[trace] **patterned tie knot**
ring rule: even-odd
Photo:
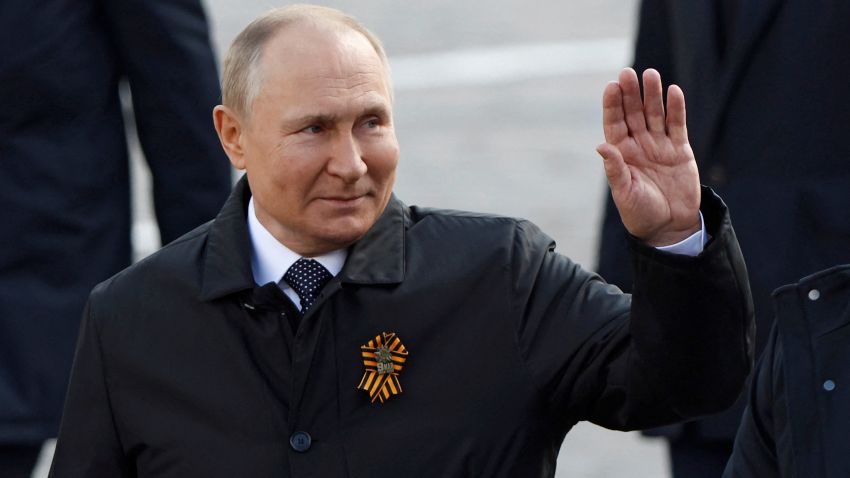
[[[306,313],[310,307],[314,304],[319,292],[332,277],[329,271],[316,260],[301,258],[293,264],[283,276],[283,280],[298,294],[301,304],[301,310],[302,314]]]

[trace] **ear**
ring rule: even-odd
[[[222,105],[217,105],[213,111],[213,118],[215,128],[223,148],[233,166],[237,169],[241,170],[245,170],[245,153],[243,149],[242,144],[244,129],[241,119],[234,111],[227,107]]]

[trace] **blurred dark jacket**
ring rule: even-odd
[[[651,66],[659,70],[665,82],[681,85],[687,100],[689,136],[700,168],[702,182],[716,190],[730,207],[749,272],[757,319],[757,351],[762,349],[772,322],[771,292],[777,287],[838,263],[850,262],[850,218],[847,207],[850,188],[850,98],[844,89],[850,74],[849,33],[850,3],[842,0],[817,1],[797,0],[697,1],[645,0],[641,7],[635,65],[640,71]],[[622,250],[626,235],[610,197],[601,234],[598,271],[605,279],[629,291],[632,279],[628,258]],[[743,408],[743,398],[734,409],[694,424],[697,434],[707,440],[733,440]],[[671,427],[661,433],[675,438],[682,428]]]
[[[127,146],[118,89],[119,80],[126,77],[132,90],[136,126],[152,173],[155,208],[163,244],[216,215],[230,188],[230,168],[211,125],[211,110],[221,95],[202,4],[196,0],[13,0],[0,3],[0,215],[0,443],[34,443],[56,435],[81,315],[88,292],[97,283],[127,266],[131,260],[131,212]]]
[[[775,294],[776,322],[761,360],[753,377],[749,403],[736,439],[733,453],[724,475],[728,478],[737,477],[782,478],[795,477],[844,478],[850,476],[850,442],[847,438],[847,426],[850,422],[850,282],[850,264],[822,272],[780,289]]]

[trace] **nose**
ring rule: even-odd
[[[333,149],[333,153],[326,166],[327,173],[340,178],[347,183],[353,183],[367,173],[367,165],[362,159],[360,146],[351,134],[339,135]]]

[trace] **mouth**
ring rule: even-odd
[[[333,206],[340,207],[353,207],[358,205],[365,201],[366,195],[347,196],[345,195],[323,197],[319,199],[324,202]]]

